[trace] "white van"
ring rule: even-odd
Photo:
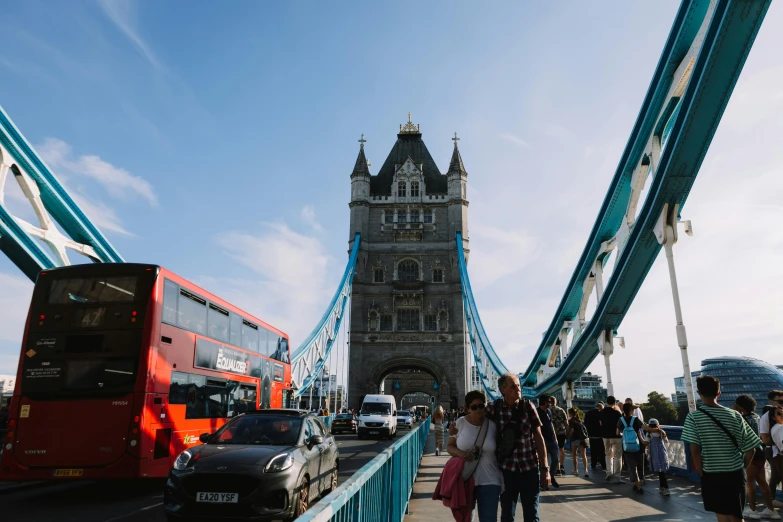
[[[392,395],[385,395],[371,394],[365,396],[358,418],[358,440],[368,436],[384,436],[390,438],[396,436],[397,424],[397,420],[396,416],[397,410],[395,399]]]

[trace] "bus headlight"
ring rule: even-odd
[[[292,453],[284,453],[276,456],[268,463],[265,469],[265,472],[276,472],[283,471],[288,469],[292,466],[294,461]]]
[[[192,458],[192,454],[187,449],[178,456],[173,466],[175,470],[182,471],[186,469]]]

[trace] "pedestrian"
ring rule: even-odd
[[[769,411],[771,430],[770,432],[773,444],[778,451],[778,455],[773,463],[777,470],[778,474],[783,473],[783,407],[777,407]]]
[[[578,477],[578,456],[581,454],[582,461],[584,469],[584,477],[589,479],[586,451],[588,438],[589,438],[587,430],[579,416],[577,410],[573,407],[568,409],[568,431],[567,435],[571,446],[572,459],[574,470],[573,475]]]
[[[564,447],[567,437],[567,416],[565,411],[557,405],[557,400],[554,396],[550,396],[550,405],[555,433],[558,441],[559,453],[559,461],[560,467],[557,473],[561,475],[565,475],[564,460],[565,454]]]
[[[497,423],[497,452],[498,464],[503,474],[504,490],[500,495],[501,515],[500,522],[514,522],[517,501],[521,500],[524,522],[539,522],[538,510],[540,489],[546,490],[550,484],[546,448],[541,429],[541,422],[535,408],[526,400],[521,400],[521,388],[518,376],[510,371],[498,377],[498,386],[502,397],[488,404],[485,416]],[[450,436],[458,435],[456,425],[450,429]]]
[[[770,466],[771,472],[769,483],[771,493],[774,507],[783,507],[783,504],[775,498],[777,488],[783,481],[781,478],[781,474],[777,471],[778,467],[775,462],[779,457],[780,453],[773,443],[771,438],[770,429],[774,422],[770,422],[769,411],[779,406],[783,406],[783,390],[772,390],[768,393],[769,405],[765,406],[759,422],[759,433],[762,440],[766,446],[765,451],[765,457]]]
[[[634,416],[639,419],[643,424],[644,422],[644,416],[642,411],[640,407],[640,405],[634,403],[633,399],[631,398],[626,398],[624,402],[626,404],[632,404],[634,408],[633,415]]]
[[[553,426],[551,412],[549,409],[549,396],[545,395],[541,395],[538,400],[539,406],[537,410],[541,424],[541,431],[545,442],[550,471],[551,487],[560,488],[560,484],[556,481],[554,471],[559,469],[559,454],[557,440]]]
[[[720,382],[716,377],[702,374],[697,380],[697,391],[704,405],[687,415],[681,439],[689,443],[693,466],[701,477],[701,492],[705,511],[715,512],[719,522],[739,522],[743,520],[743,510],[746,499],[746,485],[744,469],[750,464],[756,448],[762,443],[738,412],[720,405],[717,400],[720,396]]]
[[[449,438],[447,449],[448,453],[454,457],[462,458],[465,462],[464,466],[476,466],[472,476],[474,480],[474,504],[477,508],[479,522],[497,522],[498,503],[503,483],[503,475],[499,468],[495,452],[496,448],[497,428],[496,423],[486,418],[486,397],[482,391],[471,391],[465,397],[466,410],[470,412],[465,416],[457,420],[456,425],[458,436]]]
[[[634,416],[634,404],[625,402],[623,405],[623,415],[617,424],[616,429],[617,435],[621,436],[623,455],[629,471],[630,481],[634,484],[633,489],[637,494],[643,494],[641,473],[644,449],[648,441],[642,436],[643,422]]]
[[[602,471],[606,471],[605,452],[601,432],[600,413],[604,406],[603,402],[598,401],[597,406],[586,413],[584,423],[587,428],[589,436],[589,446],[591,449],[591,467],[594,471],[597,465],[601,466]]]
[[[614,396],[607,396],[607,405],[600,413],[600,418],[601,432],[606,453],[605,460],[606,464],[605,473],[605,479],[611,483],[621,483],[622,481],[620,477],[622,461],[622,437],[617,433],[617,425],[622,415],[616,407],[616,400]]]
[[[664,430],[657,432],[651,433],[649,440],[650,467],[651,471],[658,474],[659,480],[659,493],[664,496],[670,496],[666,474],[669,470],[668,451],[667,452],[668,439]],[[647,425],[651,428],[660,428],[659,421],[652,417]]]
[[[766,479],[765,465],[766,461],[763,445],[756,449],[750,464],[746,469],[747,491],[748,502],[743,512],[743,518],[754,519],[765,518],[780,519],[780,515],[775,512],[771,492]],[[740,414],[756,435],[759,435],[759,416],[755,413],[756,403],[753,397],[744,394],[737,397],[732,408]],[[761,513],[757,513],[757,503],[756,488],[757,483],[766,507]]]
[[[436,443],[435,455],[438,456],[443,449],[444,435],[444,409],[439,405],[433,413],[432,418],[431,425],[435,435],[435,445]]]

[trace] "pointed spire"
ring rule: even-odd
[[[363,133],[359,141],[360,145],[360,149],[351,177],[358,176],[370,176],[369,165],[364,152],[364,143],[367,141],[364,139],[364,135]]]
[[[460,139],[455,131],[453,140],[454,142],[454,148],[447,175],[467,175],[458,147],[458,142]]]

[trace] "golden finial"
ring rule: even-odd
[[[403,127],[401,124],[400,133],[403,134],[416,134],[420,133],[420,126],[412,124],[411,116],[411,112],[408,112],[408,121]]]

